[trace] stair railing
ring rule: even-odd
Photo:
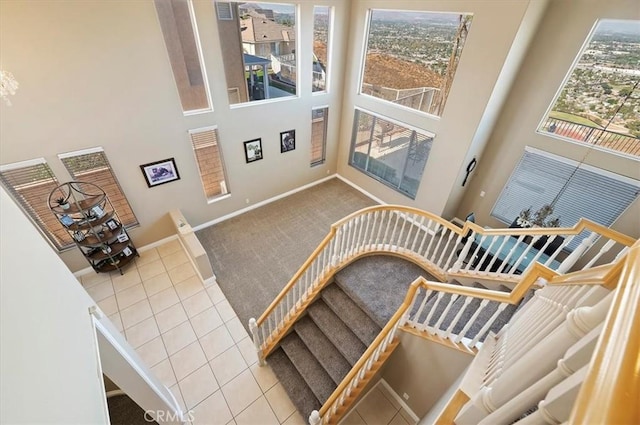
[[[516,229],[485,229],[467,221],[462,228],[438,216],[418,209],[395,205],[385,205],[365,208],[346,217],[332,225],[329,233],[257,321],[251,318],[249,325],[260,363],[268,355],[338,270],[360,257],[376,253],[395,255],[416,263],[440,281],[446,281],[452,276],[459,275],[492,277],[496,279],[516,282],[523,278],[516,271],[527,257],[535,256],[529,262],[534,265],[558,234],[566,238],[545,263],[563,273],[569,270],[591,247],[598,236],[607,239],[600,250],[591,257],[583,268],[587,269],[595,266],[613,253],[618,259],[635,240],[624,235],[584,219],[572,228]],[[532,248],[521,252],[503,252],[510,235],[522,243],[528,237],[533,238],[527,246],[531,246],[544,236],[549,238],[535,255]],[[590,236],[584,239],[580,247],[564,258],[562,250],[576,235],[585,230],[591,232]],[[507,256],[498,271],[491,271],[497,263],[499,254],[490,259],[487,253],[492,251]],[[482,243],[487,243],[488,248],[477,263],[472,261],[464,265],[464,258],[479,256]],[[480,244],[472,245],[477,238]]]
[[[420,286],[425,282],[424,278],[418,278],[410,286],[404,301],[376,338],[370,345],[336,389],[322,406],[320,411],[314,410],[308,419],[311,425],[337,424],[383,364],[400,342],[396,338],[397,330],[408,320],[408,315],[411,310],[420,291]]]
[[[467,236],[466,242],[460,251],[457,260],[448,272],[449,277],[469,276],[476,277],[485,277],[508,282],[518,282],[521,273],[528,265],[539,262],[563,275],[578,268],[587,269],[600,265],[616,261],[624,255],[635,239],[585,219],[581,219],[573,228],[485,229],[474,223],[466,222],[461,232]],[[569,252],[568,247],[574,238],[584,232],[588,235],[582,239],[579,245]],[[598,239],[602,239],[600,248],[594,252],[590,251]]]

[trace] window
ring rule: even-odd
[[[0,180],[7,191],[26,214],[56,249],[61,250],[75,245],[69,234],[50,210],[48,200],[50,194],[59,184],[45,160],[42,158],[38,159],[0,166]]]
[[[328,60],[329,50],[329,40],[332,22],[332,8],[325,6],[314,6],[314,26],[313,57],[313,79],[312,92],[327,91],[327,76],[329,68]]]
[[[364,70],[362,80],[361,93],[440,117],[444,108],[471,23],[472,15],[467,14],[382,10],[372,10],[370,14]]]
[[[225,178],[225,173],[222,155],[218,141],[217,130],[215,127],[192,130],[189,132],[195,156],[206,198],[210,201],[218,197],[229,193],[228,187]]]
[[[420,132],[360,110],[356,110],[355,115],[350,160],[350,165],[383,182],[403,194],[414,200],[428,159],[434,136],[425,132]]]
[[[218,31],[221,43],[229,102],[235,104],[270,99],[295,96],[297,92],[297,66],[296,43],[297,39],[296,20],[296,6],[289,4],[255,3],[243,2],[216,2]]]
[[[311,148],[311,166],[319,165],[325,162],[326,156],[326,145],[328,116],[328,107],[322,107],[324,108],[312,109],[312,125]]]
[[[197,112],[211,109],[201,56],[197,38],[197,33],[192,20],[191,2],[187,0],[155,0],[155,5],[168,54],[182,106],[183,112]]]
[[[123,225],[128,228],[139,224],[135,215],[116,178],[112,171],[108,160],[102,148],[94,148],[90,149],[58,155],[58,156],[67,169],[73,180],[95,184],[105,191],[118,215]]]
[[[583,217],[608,227],[613,224],[618,217],[636,198],[640,192],[640,182],[597,168],[532,148],[527,147],[520,161],[512,173],[493,208],[491,215],[504,223],[512,223],[522,210],[528,208],[535,211],[547,203],[553,206],[553,216],[560,218],[560,227],[572,227]],[[568,247],[573,250],[586,235],[581,235],[570,243]]]
[[[640,158],[640,21],[602,20],[596,25],[545,118],[537,130],[543,134],[552,134],[566,140],[593,145],[605,150],[613,151]]]

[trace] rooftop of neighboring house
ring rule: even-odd
[[[287,42],[295,40],[295,28],[281,24],[275,21],[273,17],[273,12],[269,10],[257,9],[246,10],[245,17],[241,19],[241,25],[242,41],[250,43],[279,42]]]

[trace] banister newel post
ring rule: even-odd
[[[252,338],[258,359],[259,366],[265,366],[265,361],[263,353],[260,347],[258,328],[257,323],[255,318],[250,318],[249,322],[249,326],[252,336]]]
[[[310,415],[308,419],[310,425],[319,425],[321,421],[321,418],[319,413],[317,410],[313,410]]]

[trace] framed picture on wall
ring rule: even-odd
[[[261,138],[256,139],[244,142],[244,146],[246,162],[248,163],[263,159],[263,155],[261,143]]]
[[[178,180],[180,179],[180,177],[173,157],[169,159],[167,159],[146,164],[140,166],[148,187],[152,187]]]
[[[281,132],[280,135],[281,149],[281,153],[291,151],[295,149],[295,130],[288,130],[290,131]]]

